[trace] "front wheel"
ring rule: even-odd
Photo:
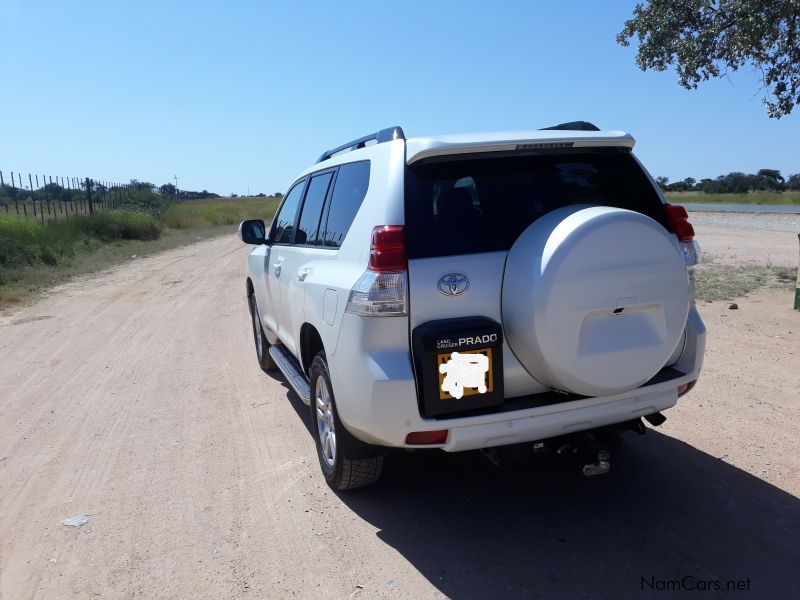
[[[352,449],[357,446],[363,449],[366,445],[353,438],[341,423],[336,407],[328,368],[324,352],[320,352],[314,357],[310,371],[310,380],[312,395],[310,404],[312,425],[320,466],[328,485],[335,490],[345,490],[365,486],[376,482],[382,473],[383,456],[355,457]]]
[[[249,307],[250,311],[255,345],[259,364],[264,371],[270,371],[275,370],[276,366],[269,352],[270,345],[266,338],[261,324],[260,315],[254,294],[251,294],[248,298]]]

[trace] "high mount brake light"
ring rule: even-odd
[[[679,205],[665,204],[665,210],[668,224],[671,231],[676,234],[680,241],[693,241],[695,233],[693,227],[688,220],[688,214],[685,208]]]
[[[369,269],[376,272],[397,271],[405,271],[407,267],[407,259],[405,245],[404,229],[402,225],[386,225],[373,228],[372,234],[369,264]]]

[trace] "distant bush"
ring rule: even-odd
[[[109,242],[120,239],[135,240],[154,240],[159,238],[161,231],[161,227],[158,221],[150,214],[125,212],[104,212],[91,215],[78,215],[67,221],[60,221],[52,226],[56,228],[73,229],[91,238],[104,242]]]
[[[92,215],[75,215],[68,220],[52,221],[43,224],[36,220],[0,215],[0,267],[13,268],[36,264],[57,265],[73,257],[78,249],[92,249],[99,242],[111,242],[119,240],[154,240],[159,238],[161,231],[161,224],[152,215],[141,213],[105,212]]]
[[[800,173],[790,175],[786,179],[777,169],[760,169],[754,174],[748,174],[741,172],[731,172],[725,175],[721,175],[714,179],[706,178],[702,179],[698,182],[694,178],[688,177],[682,181],[670,183],[668,177],[656,177],[656,181],[662,190],[674,192],[697,191],[709,194],[733,193],[742,194],[761,191],[781,192],[785,190],[800,190]]]

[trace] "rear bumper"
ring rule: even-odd
[[[346,316],[336,353],[330,357],[331,374],[340,417],[350,432],[367,443],[393,447],[421,447],[404,443],[409,432],[448,429],[448,437],[444,444],[423,446],[427,448],[436,447],[452,452],[540,440],[626,421],[664,410],[675,405],[678,399],[676,387],[697,379],[701,370],[705,344],[705,328],[694,307],[689,314],[683,351],[674,366],[677,376],[618,395],[578,399],[522,409],[473,416],[436,419],[422,418],[419,413],[414,376],[408,350],[385,347],[370,348],[370,341],[397,340],[395,336],[408,335],[406,319],[381,319],[380,332],[370,331],[376,320]],[[346,351],[350,348],[362,348],[364,353],[357,356]]]
[[[452,452],[499,446],[545,439],[571,433],[623,422],[667,409],[675,405],[677,401],[676,385],[671,382],[669,389],[626,397],[600,403],[594,398],[549,406],[554,412],[544,412],[524,417],[518,416],[518,411],[503,414],[509,417],[501,422],[486,423],[450,428],[446,443],[440,448]]]

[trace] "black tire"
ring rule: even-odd
[[[270,343],[268,342],[262,326],[258,317],[258,310],[254,294],[249,294],[248,301],[251,316],[251,320],[258,362],[263,371],[269,372],[276,369],[275,363],[269,353]]]
[[[335,490],[346,490],[369,485],[377,481],[380,477],[383,465],[383,457],[377,449],[354,438],[345,428],[341,422],[336,407],[328,368],[324,352],[320,352],[314,357],[310,370],[310,383],[311,397],[310,406],[313,435],[322,472],[328,485]],[[333,432],[332,441],[334,450],[331,457],[330,447],[331,441],[329,433],[328,444],[323,443],[325,426]],[[324,396],[323,388],[318,388],[317,383],[321,379],[327,389],[328,397],[322,401],[317,396]]]

